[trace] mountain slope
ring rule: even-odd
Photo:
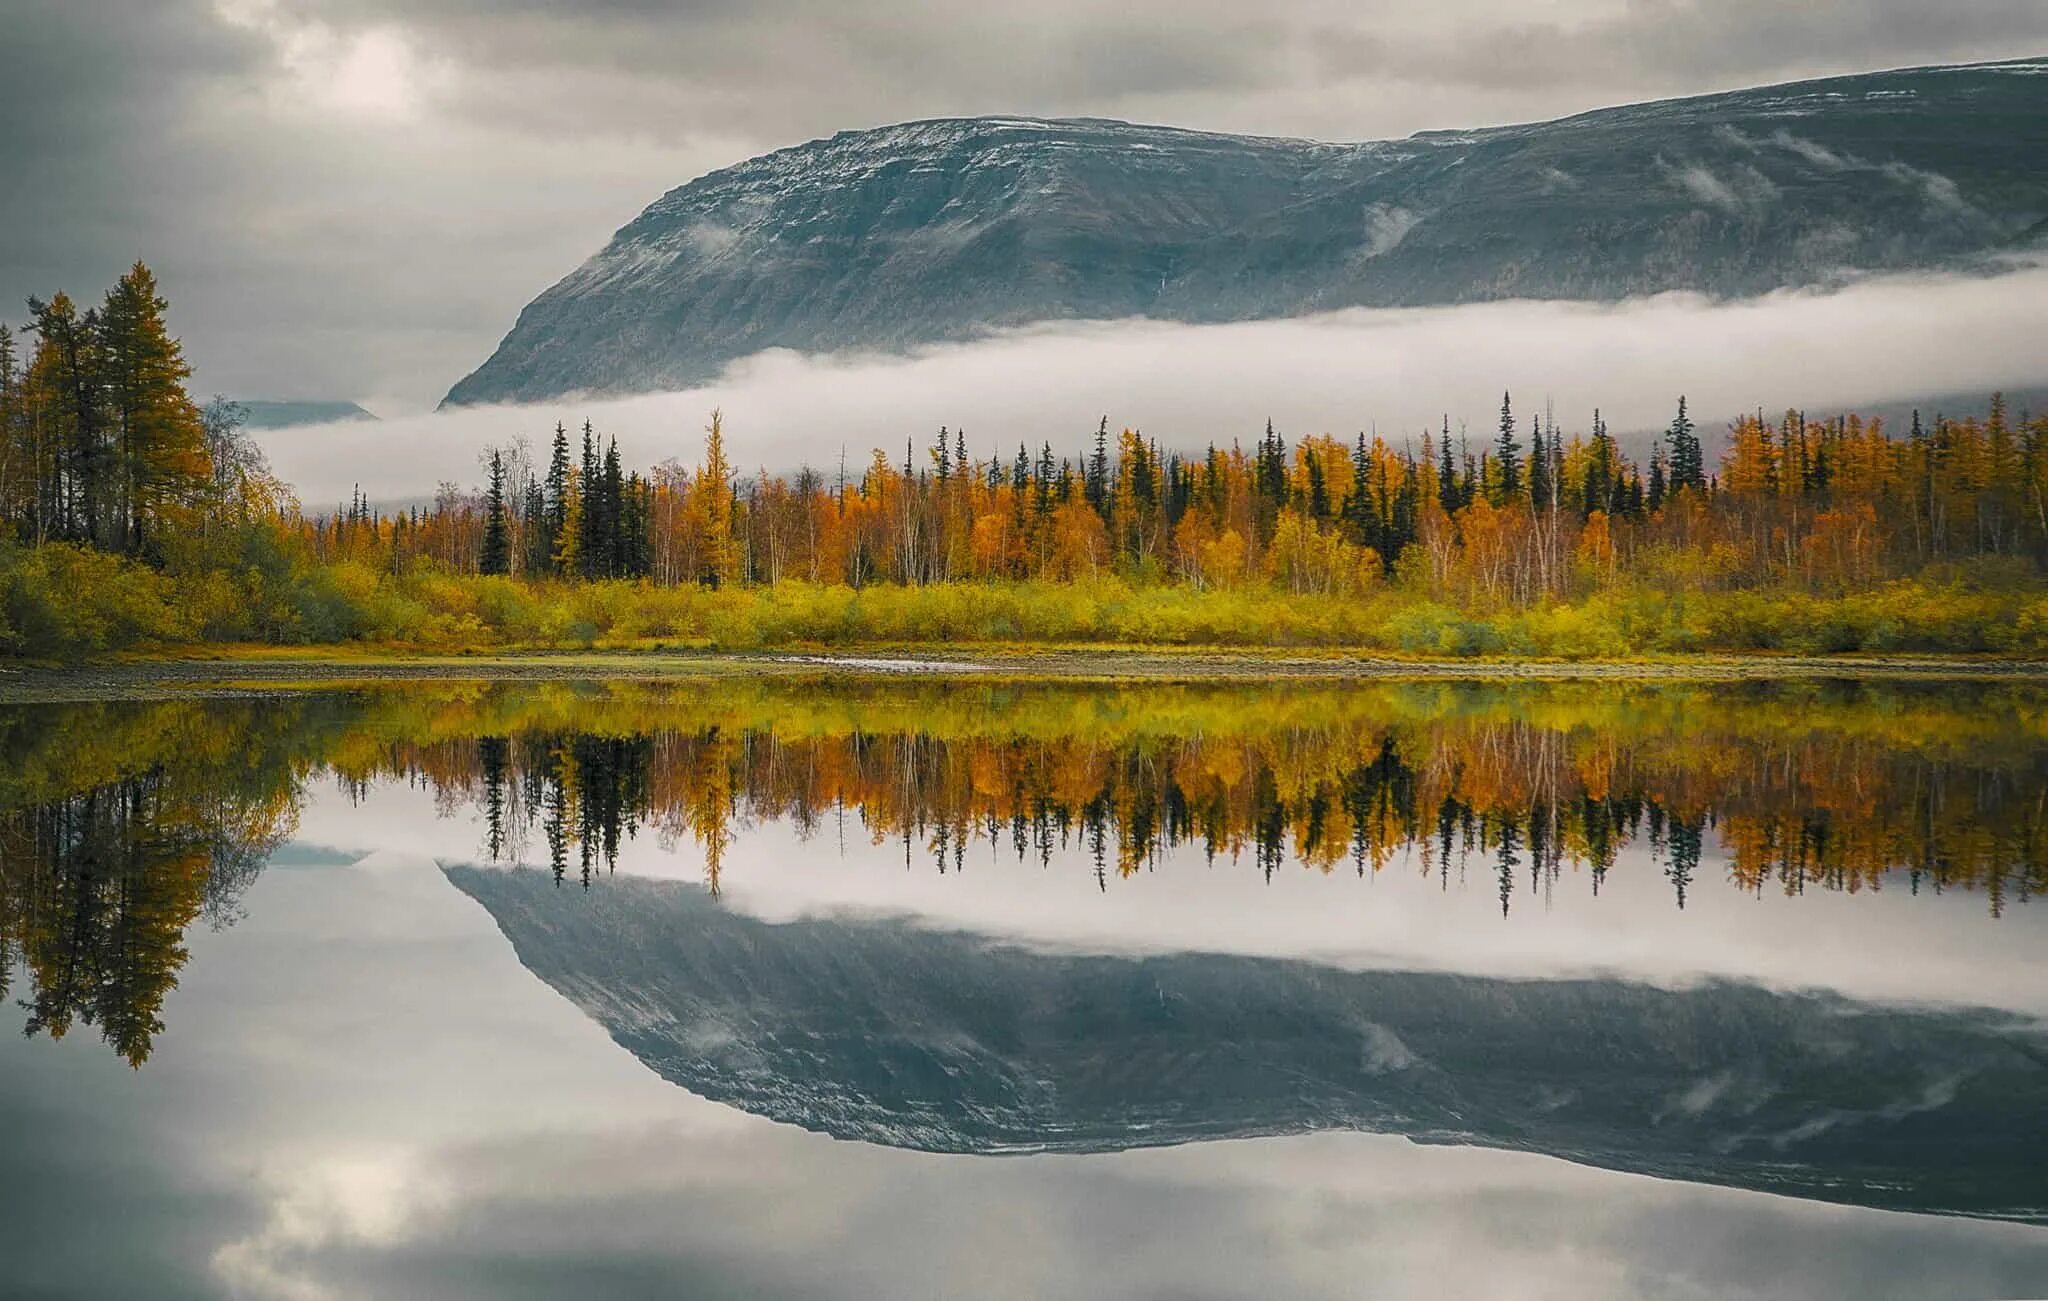
[[[349,422],[376,421],[378,417],[354,402],[321,400],[272,400],[246,399],[238,402],[246,414],[246,425],[252,429],[279,429],[304,425]]]
[[[702,1096],[838,1137],[937,1152],[1093,1151],[1343,1128],[1538,1152],[1607,1168],[1871,1206],[2048,1219],[2039,1172],[2048,1164],[2048,1058],[2040,1027],[1992,1012],[1901,1010],[1725,983],[1672,992],[1605,979],[1518,981],[1433,973],[1344,971],[1299,961],[1203,954],[1108,956],[1034,952],[888,919],[822,917],[771,925],[720,905],[695,886],[617,877],[586,893],[558,890],[546,872],[448,867],[448,878],[489,912],[524,964],[661,1076]]]
[[[712,172],[662,196],[595,256],[528,305],[494,355],[448,393],[450,403],[538,399],[573,391],[634,392],[705,382],[728,361],[762,349],[902,348],[1040,320],[1142,316],[1183,321],[1247,320],[1363,305],[1443,304],[1509,297],[1609,299],[1678,288],[1731,296],[1829,280],[1847,271],[1963,266],[2048,243],[2048,60],[1867,74],[1598,111],[1549,123],[1349,144],[1220,135],[1097,120],[951,119],[843,133]]]

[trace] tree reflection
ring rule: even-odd
[[[1268,881],[1283,870],[1351,868],[1361,877],[1400,863],[1448,887],[1475,856],[1489,866],[1504,916],[1523,898],[1549,899],[1567,874],[1597,896],[1624,849],[1640,846],[1659,867],[1680,910],[1698,889],[1705,855],[1717,853],[1728,885],[1748,892],[1873,891],[1897,874],[1911,891],[1982,890],[1994,915],[2048,885],[2038,790],[2048,778],[2048,746],[2012,713],[1993,741],[1961,739],[1982,717],[1927,707],[1940,696],[1875,702],[1865,693],[1814,700],[1802,723],[1789,726],[1777,693],[1687,691],[1681,717],[1585,715],[1571,693],[1437,688],[1418,711],[1415,692],[1324,692],[1312,720],[1276,726],[1257,711],[1258,692],[1179,693],[1162,729],[1143,724],[1143,690],[1013,687],[980,716],[911,689],[903,694],[931,706],[884,727],[832,696],[755,697],[749,710],[707,693],[607,690],[580,700],[592,734],[557,731],[561,704],[507,699],[492,713],[503,734],[393,748],[381,773],[426,777],[484,808],[486,859],[514,860],[537,819],[557,881],[614,867],[621,842],[651,826],[666,846],[695,839],[716,892],[733,826],[784,819],[806,836],[851,811],[875,843],[901,840],[907,865],[921,854],[938,873],[962,871],[974,843],[1049,867],[1058,852],[1082,854],[1100,889],[1150,868],[1167,851],[1196,845],[1209,860],[1246,861]],[[1910,719],[1913,731],[1871,731],[1869,717]],[[627,712],[638,728],[612,731]]]
[[[957,875],[985,848],[1048,868],[1072,854],[1105,892],[1184,848],[1261,874],[1414,871],[1440,885],[1490,879],[1504,914],[1553,895],[1567,877],[1598,896],[1630,845],[1648,852],[1679,909],[1706,889],[1979,891],[1994,916],[2048,887],[2048,694],[2033,686],[1296,683],[1287,687],[763,680],[611,684],[431,682],[241,698],[0,707],[0,994],[18,992],[30,1034],[92,1024],[127,1061],[147,1058],[194,921],[234,922],[243,893],[293,826],[305,780],[326,775],[358,801],[392,779],[430,789],[445,816],[479,816],[484,859],[546,862],[556,883],[590,889],[644,831],[668,847],[694,841],[716,896],[731,841],[755,823],[782,819],[807,837],[859,828],[877,845],[901,843],[905,864]]]
[[[138,1068],[148,1057],[162,1023],[162,1006],[187,958],[185,931],[200,918],[222,927],[239,918],[241,896],[295,823],[295,768],[263,744],[245,710],[219,716],[188,707],[129,715],[121,725],[98,730],[58,725],[60,744],[21,751],[10,745],[19,734],[0,728],[0,742],[15,761],[0,809],[0,994],[9,993],[16,971],[26,973],[25,1032],[60,1038],[78,1024],[92,1025],[122,1058]],[[130,770],[102,781],[107,766]]]

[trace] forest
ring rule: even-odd
[[[785,821],[807,839],[900,846],[904,869],[945,873],[1009,860],[1050,872],[1086,871],[1103,893],[1138,875],[1190,868],[1357,879],[1405,871],[1506,914],[1572,891],[1597,897],[1614,874],[1655,873],[1675,909],[1704,892],[1969,894],[1995,918],[2048,892],[2047,698],[2037,684],[1302,683],[1281,692],[1243,684],[1094,684],[707,678],[633,683],[410,683],[256,696],[30,705],[0,715],[0,995],[22,998],[31,1034],[91,1025],[131,1064],[146,1060],[194,925],[226,926],[320,782],[359,804],[390,784],[429,789],[442,815],[477,819],[476,861],[533,865],[566,889],[602,889],[627,841],[646,837],[700,859],[714,896],[732,872],[727,851],[748,829]]]
[[[0,654],[58,659],[209,643],[427,648],[748,647],[991,643],[1337,647],[1425,656],[1619,657],[1713,651],[2048,653],[2048,414],[2014,413],[1994,394],[1980,413],[1915,415],[1903,431],[1853,413],[1757,412],[1703,432],[1678,397],[1668,426],[1645,446],[1625,447],[1596,409],[1581,427],[1503,400],[1491,428],[1474,436],[1450,422],[1398,438],[1262,432],[1193,454],[1101,418],[1081,437],[979,457],[946,427],[849,468],[741,471],[719,412],[682,457],[632,469],[616,439],[558,423],[537,448],[517,431],[484,453],[476,485],[441,484],[412,503],[304,504],[270,472],[232,401],[197,403],[154,276],[139,262],[96,306],[33,298],[20,338],[0,327]]]

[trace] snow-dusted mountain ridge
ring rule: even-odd
[[[768,347],[898,349],[1041,320],[1125,318],[1218,321],[1287,316],[1357,305],[1426,305],[1521,297],[1608,300],[1676,288],[1739,296],[1866,271],[1969,267],[2048,244],[2048,58],[1859,75],[1601,110],[1557,121],[1354,144],[1217,134],[1100,120],[991,117],[923,121],[839,134],[713,171],[661,196],[587,262],[531,302],[493,355],[449,392],[451,403],[538,399],[575,391],[644,392],[707,381],[728,361]]]

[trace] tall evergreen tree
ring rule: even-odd
[[[569,519],[572,475],[569,443],[565,427],[559,420],[555,429],[549,465],[545,479],[545,506],[542,518],[542,552],[547,558],[546,567],[563,572],[558,558],[560,540],[566,529]]]
[[[1523,487],[1521,450],[1515,436],[1515,419],[1512,412],[1509,394],[1504,391],[1495,450],[1500,495],[1503,501],[1511,501],[1520,495]]]
[[[479,572],[484,575],[505,575],[510,572],[511,546],[505,492],[505,470],[502,452],[494,447],[490,452],[489,473],[485,502],[485,523],[479,561]]]
[[[1696,492],[1705,492],[1706,484],[1702,444],[1695,431],[1696,427],[1687,414],[1687,400],[1682,394],[1678,400],[1677,413],[1667,431],[1671,462],[1670,488],[1673,492],[1688,488]]]
[[[1305,456],[1307,484],[1305,508],[1310,517],[1320,522],[1328,519],[1331,512],[1326,476],[1323,470],[1320,456],[1311,451]]]
[[[606,552],[608,531],[605,519],[602,485],[602,462],[591,423],[587,418],[582,425],[581,461],[579,482],[582,510],[578,540],[578,574],[586,580],[600,576]]]
[[[1455,513],[1464,503],[1459,486],[1457,468],[1448,428],[1448,417],[1446,413],[1443,422],[1440,447],[1440,464],[1438,476],[1439,505],[1446,514]]]
[[[603,497],[603,540],[600,561],[601,577],[623,577],[628,551],[624,518],[625,484],[616,438],[607,439],[602,473]]]
[[[1107,524],[1109,517],[1110,468],[1109,461],[1107,418],[1105,414],[1100,421],[1094,439],[1094,446],[1087,462],[1084,477],[1084,494],[1087,502]]]
[[[1351,539],[1363,545],[1375,545],[1372,539],[1375,529],[1375,505],[1367,485],[1372,469],[1372,461],[1364,432],[1359,432],[1352,453],[1352,490],[1341,506],[1343,518],[1350,531]]]
[[[1532,421],[1531,446],[1528,473],[1531,504],[1538,512],[1550,507],[1553,490],[1551,478],[1551,457],[1541,421]]]
[[[1257,448],[1254,471],[1254,489],[1263,501],[1276,511],[1285,502],[1287,494],[1286,446],[1284,438],[1278,435],[1270,418]]]
[[[1582,519],[1598,511],[1611,515],[1617,514],[1623,484],[1619,477],[1620,462],[1617,448],[1608,431],[1600,411],[1596,408],[1593,418],[1593,433],[1589,444],[1581,488],[1579,508]]]

